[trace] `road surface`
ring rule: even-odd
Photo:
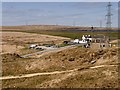
[[[40,55],[40,56],[51,53],[56,52],[57,52],[70,48],[76,47],[82,45],[80,44],[74,44],[76,45],[71,45],[63,47],[58,48],[54,48],[48,49],[41,51],[30,54],[24,55],[20,57],[27,58],[31,56]]]

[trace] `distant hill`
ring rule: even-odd
[[[67,26],[53,25],[29,25],[27,26],[2,26],[2,30],[91,30],[91,27],[87,27],[73,26]],[[93,30],[108,30],[106,28],[94,27]],[[118,30],[118,28],[111,28],[111,30]],[[120,29],[119,28],[119,30],[120,30]]]

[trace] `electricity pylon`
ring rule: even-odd
[[[110,37],[110,32],[112,23],[111,19],[112,15],[111,10],[111,6],[112,6],[110,2],[109,2],[107,6],[107,13],[106,17],[107,17],[106,27],[108,35],[108,38],[106,38],[107,40],[106,41],[109,47]]]

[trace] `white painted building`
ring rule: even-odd
[[[87,44],[87,43],[92,41],[92,37],[89,35],[83,35],[82,38],[82,40],[76,39],[72,42],[75,43]]]

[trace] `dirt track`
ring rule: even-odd
[[[31,77],[43,75],[47,75],[58,74],[65,73],[69,73],[79,70],[79,68],[75,68],[77,69],[63,71],[56,71],[52,72],[38,73],[28,74],[16,76],[8,76],[0,77],[0,80],[10,79],[23,78]],[[89,69],[93,69],[103,67],[116,66],[118,65],[101,65],[99,66],[95,66],[87,68]]]

